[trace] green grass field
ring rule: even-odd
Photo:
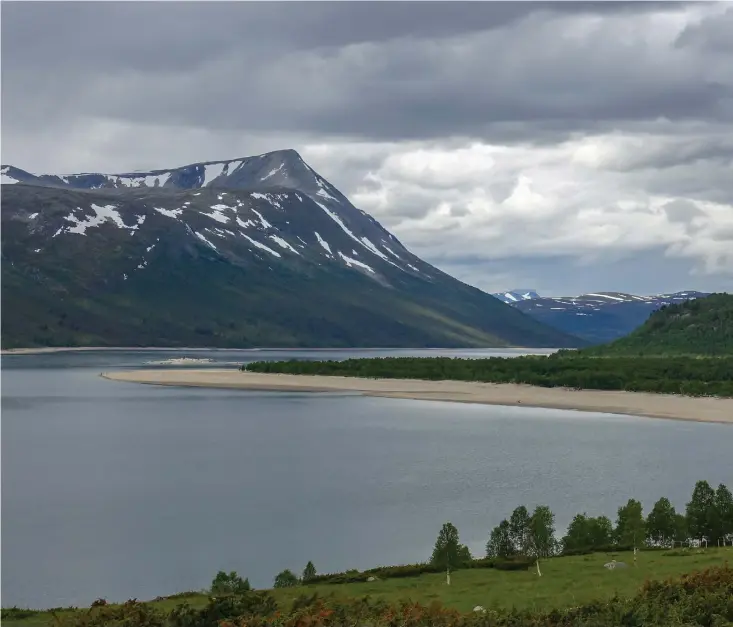
[[[645,580],[664,579],[733,561],[733,547],[723,549],[691,550],[685,552],[641,551],[637,557],[637,566],[633,567],[633,553],[598,553],[589,555],[552,558],[541,563],[542,577],[538,577],[534,569],[526,571],[503,571],[492,569],[470,569],[453,572],[451,585],[447,587],[444,575],[431,574],[414,577],[354,584],[301,586],[296,588],[272,590],[280,606],[287,607],[298,595],[316,592],[323,596],[360,597],[368,595],[390,601],[410,600],[428,604],[435,601],[462,611],[469,611],[478,605],[488,608],[526,608],[538,610],[569,607],[590,601],[607,599],[617,595],[624,597],[632,596]],[[52,622],[50,612],[40,612],[23,619],[6,618],[5,610],[2,621],[3,627],[44,627]],[[162,609],[171,609],[185,601],[194,606],[203,606],[208,598],[201,594],[194,594],[189,597],[168,599],[151,603]],[[602,565],[612,558],[629,564],[626,569],[606,570]]]

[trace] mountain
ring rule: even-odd
[[[188,346],[330,346],[438,347],[501,346],[574,347],[582,341],[551,328],[484,293],[453,278],[415,256],[373,218],[357,208],[331,184],[309,167],[295,151],[285,150],[234,160],[199,163],[173,169],[114,174],[36,175],[9,165],[2,166],[2,341],[4,347],[57,345]]]
[[[628,355],[659,356],[687,355],[722,356],[733,356],[733,294],[715,294],[665,306],[653,313],[644,324],[627,336],[605,345],[585,349],[580,353],[595,356],[624,356]],[[723,373],[730,380],[731,372]]]
[[[573,297],[530,297],[513,301],[506,301],[519,310],[548,325],[581,338],[593,344],[604,343],[625,336],[643,323],[652,312],[665,305],[683,302],[708,295],[701,292],[687,291],[649,296],[641,296],[617,292],[607,292],[591,293]],[[515,296],[523,293],[514,291],[507,293]]]
[[[539,294],[534,289],[517,289],[506,292],[493,294],[491,295],[508,304],[513,304],[520,301],[536,299],[540,298]]]

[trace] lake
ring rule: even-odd
[[[276,573],[287,567],[299,573],[310,559],[321,572],[427,560],[442,522],[452,521],[474,554],[482,554],[490,530],[517,505],[549,504],[561,531],[578,511],[615,518],[616,509],[630,497],[641,498],[647,512],[658,497],[666,496],[683,509],[697,479],[733,484],[730,426],[520,407],[502,407],[362,397],[348,394],[274,393],[157,387],[106,381],[97,375],[104,370],[140,367],[148,362],[182,355],[214,358],[216,367],[259,359],[324,358],[394,354],[475,356],[516,355],[517,351],[117,351],[2,356],[2,605],[40,607],[88,604],[98,596],[117,601],[135,597],[142,599],[208,586],[217,570],[235,570],[259,587],[270,586]]]

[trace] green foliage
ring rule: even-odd
[[[298,586],[300,582],[297,576],[289,569],[285,569],[276,576],[274,582],[274,588],[286,588]]]
[[[691,536],[696,539],[706,539],[708,543],[714,543],[715,528],[715,492],[708,482],[703,480],[696,483],[691,499],[686,508],[686,513],[688,529]]]
[[[505,519],[491,531],[489,540],[486,547],[486,554],[487,558],[510,558],[514,556],[516,552],[512,536],[510,523]]]
[[[171,611],[167,625],[171,627],[218,627],[224,621],[255,616],[271,616],[277,609],[277,603],[269,592],[257,591],[247,591],[243,595],[218,597],[208,599],[208,603],[202,608],[193,608],[188,603],[184,603]],[[124,627],[130,627],[137,623],[126,623]],[[140,627],[147,627],[147,623],[141,623]],[[149,627],[157,627],[156,624]]]
[[[245,364],[241,369],[252,372],[342,376],[394,379],[448,380],[527,384],[545,387],[566,387],[586,389],[619,390],[696,395],[733,396],[733,355],[711,359],[701,359],[690,357],[608,357],[600,358],[573,351],[561,351],[549,356],[528,356],[509,358],[466,359],[441,357],[396,357],[317,361],[294,360],[277,362],[268,361]]]
[[[668,546],[676,540],[678,535],[678,516],[674,507],[666,497],[661,497],[654,505],[647,518],[646,525],[646,534],[647,540],[651,545],[658,546]]]
[[[555,529],[555,517],[549,507],[542,505],[536,507],[529,520],[528,529],[529,540],[528,545],[528,554],[537,558],[544,557],[548,557],[554,554],[556,550]]]
[[[629,499],[626,504],[618,509],[617,519],[615,533],[615,538],[617,543],[623,545],[630,545],[634,547],[639,547],[643,542],[646,537],[646,531],[642,505],[640,502],[634,499]]]
[[[312,561],[309,561],[303,571],[302,575],[302,579],[303,583],[307,583],[311,581],[315,576],[316,578],[317,573],[316,569]]]
[[[612,356],[631,355],[640,356],[663,355],[667,356],[682,355],[730,356],[733,352],[733,294],[714,294],[705,297],[665,306],[654,312],[644,324],[627,336],[609,344],[582,350],[583,354],[602,356]]]
[[[452,523],[446,522],[442,527],[437,538],[430,562],[434,566],[442,570],[449,571],[461,567],[471,560],[470,552],[466,546],[460,544],[458,530]]]
[[[530,528],[531,518],[525,506],[518,506],[513,512],[509,520],[509,533],[514,553],[521,555],[528,555],[530,550],[531,540]]]
[[[243,579],[234,571],[227,573],[223,571],[219,571],[216,575],[212,582],[210,590],[212,595],[217,596],[242,594],[252,589],[248,579]]]
[[[569,526],[566,534],[562,541],[563,553],[569,553],[574,551],[583,552],[598,551],[613,544],[613,527],[611,521],[606,516],[589,517],[584,513],[575,516]]]
[[[721,483],[716,490],[714,505],[713,536],[716,540],[723,539],[731,539],[733,536],[733,496],[728,488]]]

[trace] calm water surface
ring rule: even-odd
[[[733,484],[732,429],[726,426],[563,411],[370,398],[344,394],[269,393],[156,387],[107,381],[96,376],[103,370],[140,367],[144,362],[184,355],[216,358],[218,365],[265,358],[334,358],[372,354],[409,354],[405,351],[357,352],[205,351],[173,353],[139,351],[2,357],[2,606],[46,607],[88,603],[100,596],[111,600],[142,599],[207,586],[217,570],[236,570],[263,587],[284,567],[300,571],[309,559],[323,572],[427,559],[441,524],[450,519],[475,553],[482,553],[490,529],[519,504],[550,504],[562,529],[577,512],[610,515],[630,496],[641,498],[647,508],[663,494],[683,508],[697,479]],[[411,351],[415,354],[489,355],[489,351]]]

